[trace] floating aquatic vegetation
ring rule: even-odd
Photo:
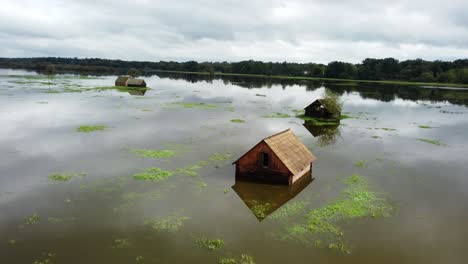
[[[53,173],[48,176],[48,179],[52,181],[68,181],[72,179],[73,178],[79,177],[83,177],[87,175],[88,174],[83,172],[81,173]]]
[[[245,123],[245,120],[239,119],[231,119],[230,121],[234,123]]]
[[[215,108],[218,106],[214,104],[209,104],[201,102],[202,103],[186,102],[173,102],[175,103],[166,104],[165,106],[170,108],[173,107],[193,108],[206,109],[210,109]]]
[[[122,238],[117,238],[113,241],[113,245],[110,247],[114,249],[119,249],[128,248],[131,244],[128,239]]]
[[[357,167],[361,168],[365,168],[367,165],[365,160],[361,160],[357,161],[354,165]]]
[[[254,258],[252,256],[245,254],[240,254],[242,255],[238,258],[221,258],[218,263],[221,264],[255,264]]]
[[[417,127],[424,129],[432,129],[433,127],[425,125],[420,125]]]
[[[261,97],[267,97],[267,95],[261,94],[257,94],[254,96]]]
[[[87,133],[95,131],[102,131],[106,129],[107,129],[107,127],[103,125],[83,125],[75,129],[79,132],[82,132]]]
[[[385,217],[390,215],[392,208],[386,201],[370,190],[366,179],[360,175],[354,174],[344,180],[346,187],[339,199],[324,206],[313,210],[306,214],[306,222],[286,226],[286,234],[281,239],[292,239],[308,243],[312,241],[316,247],[326,247],[349,253],[349,248],[343,240],[344,233],[338,225],[339,221],[365,217],[371,217],[373,218],[381,216]]]
[[[264,118],[288,118],[291,116],[288,114],[277,112],[275,112],[269,115],[265,115],[261,116]]]
[[[378,136],[373,136],[370,138],[377,139],[382,139],[382,137]]]
[[[55,263],[56,253],[50,252],[46,253],[43,253],[43,256],[41,258],[34,261],[33,264],[53,264]]]
[[[225,242],[221,239],[212,239],[200,238],[195,241],[195,242],[198,246],[206,248],[212,251],[217,250],[223,247],[224,243]]]
[[[196,164],[197,165],[194,165],[188,166],[174,170],[174,173],[179,174],[183,174],[194,177],[198,176],[198,170],[202,167]]]
[[[272,208],[272,205],[269,203],[262,203],[255,200],[246,201],[246,202],[249,206],[249,207],[255,216],[259,218],[264,218],[267,216],[267,212]]]
[[[167,158],[175,156],[175,152],[171,150],[160,150],[142,149],[135,149],[130,151],[141,157],[148,158]]]
[[[224,189],[223,193],[224,191],[224,195],[225,194],[229,193],[231,191],[228,189]]]
[[[235,111],[235,107],[230,106],[228,107],[224,107],[224,110],[227,111],[234,112]]]
[[[151,112],[154,110],[150,109],[140,109],[142,111],[147,112]]]
[[[143,263],[142,262],[144,258],[143,256],[137,256],[135,259],[137,264]]]
[[[30,216],[24,219],[24,224],[27,225],[31,225],[39,223],[40,219],[39,215],[35,213]]]
[[[52,217],[48,217],[48,222],[54,224],[66,222],[72,222],[76,220],[76,218],[74,217],[62,218]]]
[[[166,179],[174,175],[174,172],[170,171],[167,171],[157,167],[150,167],[152,168],[145,169],[143,172],[139,173],[133,175],[134,179],[141,180],[161,181]]]
[[[153,229],[157,231],[175,232],[178,231],[189,218],[184,216],[170,215],[170,216],[159,218],[157,218],[145,221],[145,225],[149,226]]]
[[[129,192],[122,195],[122,197],[123,203],[112,209],[116,212],[123,212],[131,208],[134,208],[137,204],[137,202],[145,200],[149,200],[154,201],[159,199],[163,196],[162,195],[160,190],[154,190],[156,191],[145,192],[147,193],[137,192]]]
[[[201,188],[206,188],[208,185],[204,182],[202,181],[198,183],[197,186]]]
[[[309,203],[301,201],[296,201],[298,202],[294,202],[287,204],[276,211],[270,216],[270,219],[278,220],[282,220],[295,216],[297,216],[304,212],[306,206]]]
[[[442,141],[430,139],[418,138],[419,141],[435,145],[440,146],[447,146],[446,144],[441,142]]]
[[[213,153],[209,158],[210,161],[224,161],[229,159],[233,156],[232,155],[231,153]]]

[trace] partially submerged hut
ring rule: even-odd
[[[115,86],[135,87],[146,87],[146,82],[142,79],[135,79],[131,77],[125,76],[120,76],[116,79],[115,84]]]
[[[115,84],[115,86],[127,86],[127,82],[130,77],[126,76],[120,76],[116,79]]]
[[[146,82],[142,79],[137,79],[129,78],[127,82],[127,86],[130,87],[146,87]]]
[[[236,178],[257,179],[277,183],[291,185],[299,179],[312,173],[312,163],[317,159],[300,140],[296,136],[290,129],[281,132],[266,138],[262,140],[250,150],[233,163],[236,165]]]
[[[261,221],[292,199],[309,185],[312,181],[311,175],[307,175],[309,176],[303,177],[290,186],[284,186],[254,183],[250,181],[240,180],[236,180],[235,184],[232,188],[251,211],[259,221]]]
[[[340,114],[341,113],[334,113],[328,108],[323,99],[318,99],[306,107],[304,108],[305,112],[305,116],[308,117],[324,119],[329,120],[339,120]]]

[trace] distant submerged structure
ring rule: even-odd
[[[311,177],[312,169],[312,163],[317,159],[309,150],[296,136],[290,129],[281,132],[266,138],[262,140],[250,150],[233,163],[236,165],[236,179],[248,179],[261,180],[275,183],[291,185],[303,177],[307,176]]]
[[[330,120],[339,120],[340,116],[340,113],[333,113],[328,109],[326,105],[323,101],[322,99],[318,99],[306,107],[304,108],[305,112],[305,116],[308,117],[323,119]]]
[[[137,79],[127,76],[120,76],[116,79],[115,84],[115,86],[135,87],[146,87],[146,82],[142,79]]]

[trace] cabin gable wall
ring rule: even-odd
[[[270,148],[265,142],[261,142],[242,157],[237,161],[236,168],[236,176],[242,176],[256,178],[270,179],[282,182],[283,181],[288,182],[291,175],[290,171],[287,168],[277,156]],[[268,165],[264,167],[264,153],[268,154]]]

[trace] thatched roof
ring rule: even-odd
[[[296,136],[290,129],[286,130],[263,139],[260,143],[265,142],[293,175],[294,175],[300,172],[317,159],[309,150]],[[241,157],[235,163],[242,158],[245,154]]]
[[[130,85],[141,85],[145,83],[146,82],[142,79],[137,79],[129,78],[127,84]]]

